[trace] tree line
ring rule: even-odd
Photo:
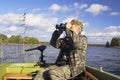
[[[10,37],[5,36],[7,35],[1,34],[0,35],[0,45],[1,43],[4,44],[24,44],[22,43],[27,44],[39,44],[40,42],[37,38],[33,37],[27,37],[29,36],[23,37],[19,35],[13,35]]]
[[[120,47],[120,38],[119,37],[115,37],[113,38],[112,38],[111,42],[107,41],[106,43],[106,47]]]

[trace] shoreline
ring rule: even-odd
[[[47,45],[47,46],[51,44],[48,42],[41,42],[38,44],[21,44],[10,43],[6,43],[0,44],[1,45],[32,45],[30,46],[35,45],[37,46],[38,45],[40,46],[41,45]],[[101,44],[88,44],[88,46],[93,47],[100,47],[113,48],[120,48],[120,47],[114,46],[116,47],[106,47],[105,45]]]

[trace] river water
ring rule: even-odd
[[[103,67],[103,70],[120,76],[120,49],[118,48],[112,48],[98,47],[94,47],[88,46],[86,54],[86,57],[87,63],[85,64],[98,68],[101,66]],[[7,63],[15,62],[13,63],[20,62],[37,62],[39,60],[40,52],[39,50],[35,50],[27,52],[23,51],[26,49],[33,48],[37,46],[23,45],[12,45],[8,44],[6,45],[0,45],[0,64]],[[46,62],[50,63],[54,63],[56,59],[59,52],[59,49],[55,49],[55,48],[51,46],[47,46],[47,47],[44,51],[45,58],[43,58],[47,61]]]

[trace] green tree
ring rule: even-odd
[[[110,44],[108,40],[106,43],[106,47],[110,47]]]
[[[18,44],[22,43],[22,37],[20,35],[14,36],[16,35],[12,35],[9,39],[9,43],[14,43]]]
[[[39,44],[40,43],[38,39],[34,37],[24,37],[24,39],[25,43],[30,44]]]
[[[0,34],[0,43],[8,43],[8,37],[6,35],[2,34]]]
[[[18,35],[13,35],[9,38],[5,35],[4,34],[0,34],[0,43],[8,43],[21,44],[25,43],[28,44],[39,44],[40,43],[38,39],[34,37],[29,37],[27,36],[23,38],[22,36]]]
[[[118,38],[114,37],[113,39],[112,37],[111,43],[111,47],[120,47],[120,38]]]
[[[118,40],[118,45],[120,48],[120,37]]]

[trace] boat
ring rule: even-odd
[[[28,74],[34,72],[39,71],[43,69],[44,69],[44,67],[40,67],[36,66],[37,67],[33,66],[37,63],[8,63],[10,64],[7,63],[0,65],[0,80],[6,80],[10,79],[8,80],[13,79],[27,79],[31,80],[34,78],[28,75]],[[85,72],[89,78],[92,78],[89,80],[120,80],[120,77],[116,75],[103,71],[101,71],[95,68],[90,66],[86,66],[86,72]],[[84,79],[84,78],[83,76],[83,80],[86,80],[88,79]]]
[[[12,80],[14,79],[19,80],[24,79],[28,80],[32,80],[37,73],[39,71],[49,66],[53,65],[53,63],[45,63],[45,60],[42,58],[44,57],[43,52],[46,47],[47,46],[41,45],[43,46],[39,46],[35,48],[24,50],[27,51],[35,50],[37,49],[41,51],[41,56],[39,58],[40,60],[36,63],[5,63],[0,65],[0,80],[9,80],[7,79]],[[120,80],[120,76],[115,75],[107,72],[103,71],[101,67],[100,70],[90,66],[86,65],[86,71],[84,71],[84,73],[79,75],[75,78],[73,79],[68,79],[71,80]]]

